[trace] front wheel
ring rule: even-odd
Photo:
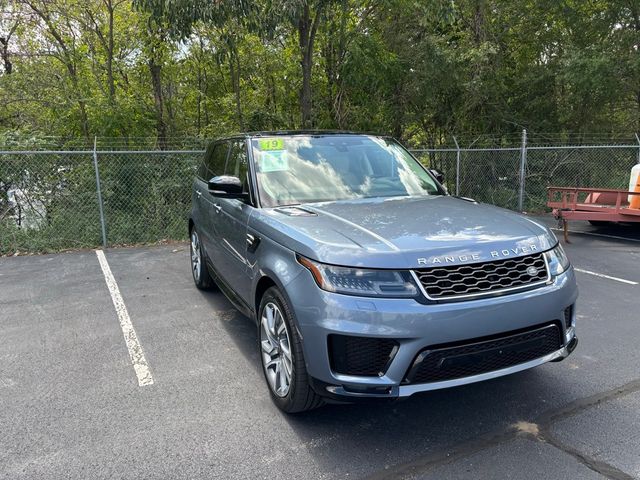
[[[313,390],[309,384],[309,378],[306,370],[300,338],[294,325],[292,312],[281,292],[275,287],[270,287],[263,296],[258,313],[260,354],[262,362],[264,375],[274,403],[283,411],[287,413],[298,413],[320,407],[324,402]]]

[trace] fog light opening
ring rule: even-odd
[[[574,306],[572,305],[564,309],[564,319],[565,327],[567,330],[571,328],[573,324],[573,314]]]

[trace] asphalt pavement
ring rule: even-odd
[[[413,396],[403,401],[376,404],[330,405],[302,415],[286,416],[272,404],[260,370],[255,325],[237,312],[219,292],[201,292],[192,285],[187,246],[182,244],[158,247],[111,249],[104,252],[154,381],[140,387],[123,333],[121,312],[116,310],[95,251],[0,259],[0,479],[57,479],[140,478],[149,479],[344,478],[437,479],[460,478],[640,478],[640,235],[639,231],[576,226],[567,250],[577,272],[581,295],[577,305],[579,346],[569,359],[491,381]]]

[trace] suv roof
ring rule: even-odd
[[[242,137],[249,138],[254,137],[277,136],[308,135],[370,135],[382,137],[386,137],[389,135],[384,135],[367,132],[356,132],[344,130],[276,130],[274,131],[260,131],[246,132],[227,136],[221,138],[235,138]]]

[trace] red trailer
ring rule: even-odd
[[[630,208],[628,200],[630,196],[640,196],[640,192],[631,192],[623,190],[592,188],[558,187],[547,187],[548,199],[547,206],[553,209],[553,215],[562,223],[565,241],[568,242],[568,220],[584,220],[596,225],[600,222],[605,223],[609,222],[622,223],[640,222],[640,209]]]

